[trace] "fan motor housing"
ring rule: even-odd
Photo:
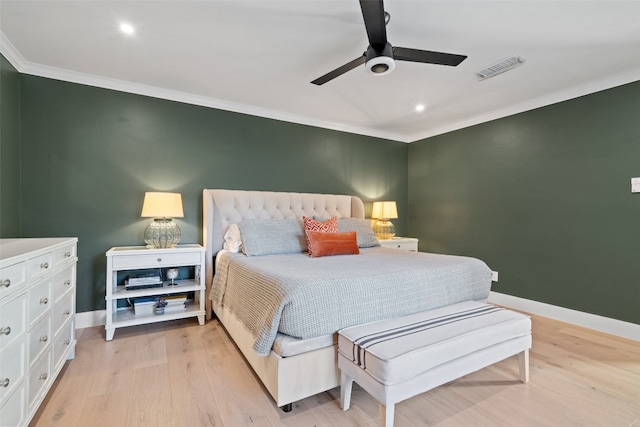
[[[366,61],[365,66],[368,73],[378,76],[385,75],[391,72],[395,67],[395,63],[393,55],[393,48],[391,44],[387,42],[382,48],[377,49],[371,46],[369,46],[366,52]]]

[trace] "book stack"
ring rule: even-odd
[[[148,288],[155,287],[162,287],[162,282],[161,278],[158,274],[154,273],[150,273],[146,274],[138,275],[128,277],[125,281],[125,286],[127,290],[131,290]]]
[[[167,303],[165,309],[165,313],[168,313],[184,311],[186,310],[186,306],[187,296],[186,294],[173,294],[162,297]]]
[[[157,301],[157,298],[153,296],[143,297],[135,298],[133,301],[134,312],[135,316],[144,316],[154,314],[154,307]]]

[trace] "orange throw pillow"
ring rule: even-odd
[[[305,231],[327,232],[332,233],[338,233],[338,220],[335,216],[324,222],[318,221],[310,217],[303,216],[303,220]],[[313,256],[312,250],[308,235],[306,237],[309,255]]]
[[[336,255],[355,254],[359,254],[356,232],[332,233],[307,230],[306,234],[309,245],[309,255],[313,257],[318,257]]]

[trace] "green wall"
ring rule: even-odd
[[[404,217],[395,222],[401,234],[407,232],[407,144],[289,123],[26,75],[21,75],[22,237],[76,236],[79,240],[77,311],[82,312],[104,308],[105,274],[105,251],[114,246],[143,244],[143,232],[150,220],[140,217],[144,191],[174,191],[182,193],[185,217],[177,221],[182,230],[182,243],[201,242],[202,188],[220,188],[346,194],[360,195],[365,202],[385,198],[397,200]]]
[[[420,250],[474,256],[485,260],[492,269],[499,272],[499,282],[492,285],[495,291],[520,297],[640,324],[640,194],[630,193],[630,178],[640,176],[640,81],[605,91],[420,141],[409,145],[409,234],[420,238]]]
[[[19,112],[20,100],[19,96],[20,78],[18,71],[0,54],[0,238],[20,237],[20,151]]]

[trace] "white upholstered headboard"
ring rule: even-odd
[[[302,219],[303,215],[311,217],[328,218],[334,216],[339,218],[346,217],[364,218],[364,205],[361,199],[355,196],[322,194],[256,191],[213,189],[203,189],[203,244],[206,249],[206,279],[207,317],[211,314],[209,296],[213,274],[213,258],[222,247],[224,241],[223,236],[230,224],[236,223],[247,218],[281,219],[290,218],[297,218]]]

